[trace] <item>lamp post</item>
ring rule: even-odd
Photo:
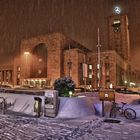
[[[69,46],[69,55],[67,64],[68,66],[68,77],[71,77],[71,73],[72,65],[70,52],[70,44]]]
[[[84,54],[84,60],[83,67],[83,71],[84,85],[84,92],[86,92],[86,87],[87,89],[86,85],[87,87],[87,79],[88,75],[87,70],[86,58],[86,54]]]
[[[26,61],[26,67],[27,65],[27,58],[30,53],[28,52],[24,52],[25,57]]]
[[[97,85],[98,89],[99,89],[101,85],[100,86],[101,82],[100,83],[101,80],[101,61],[100,50],[101,46],[100,41],[100,37],[99,26],[98,29],[98,38],[97,51]]]
[[[126,90],[127,88],[127,80],[124,81],[125,85]]]
[[[28,55],[31,53],[26,51],[24,52],[25,58],[25,68],[26,66],[25,70],[26,72],[25,73],[25,77],[27,77],[27,73],[28,69],[27,67],[28,65],[28,61],[27,58],[28,60]]]

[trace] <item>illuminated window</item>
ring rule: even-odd
[[[21,69],[20,66],[17,66],[17,70],[19,73]]]
[[[89,67],[90,71],[92,69],[92,65],[90,63]]]

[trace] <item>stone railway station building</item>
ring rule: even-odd
[[[60,33],[54,33],[31,38],[22,40],[20,47],[20,52],[19,56],[14,58],[13,62],[7,62],[7,65],[0,65],[0,84],[24,85],[42,88],[47,87],[53,86],[54,81],[58,78],[65,76],[70,76],[75,82],[77,87],[87,85],[91,88],[97,88],[100,82],[100,87],[105,88],[122,86],[126,86],[131,80],[130,54],[130,49],[128,21],[127,15],[119,15],[117,16],[109,16],[108,33],[109,38],[108,49],[105,51],[100,51],[100,73],[97,67],[98,61],[97,62],[98,53],[90,50],[84,46],[68,37]],[[100,74],[100,81],[99,78],[99,72]]]
[[[8,83],[14,85],[28,85],[36,87],[44,87],[53,85],[54,80],[60,77],[65,76],[71,76],[74,81],[75,81],[77,85],[80,85],[82,72],[82,63],[84,63],[85,59],[85,58],[90,51],[90,50],[86,48],[78,43],[63,35],[59,33],[52,33],[54,34],[45,35],[28,39],[21,42],[21,51],[20,55],[13,60],[13,63],[6,65],[1,65],[0,68],[0,80],[1,84],[4,83]]]
[[[75,82],[78,87],[84,85],[86,78],[86,84],[91,87],[97,88],[97,69],[96,71],[97,63],[97,54],[88,49],[77,42],[59,33],[54,33],[52,34],[44,35],[28,39],[22,41],[20,46],[21,50],[20,55],[13,60],[13,63],[6,65],[0,65],[0,80],[1,84],[23,85],[27,85],[29,86],[42,88],[52,86],[54,81],[58,78],[64,76],[70,76]],[[121,84],[121,82],[125,80],[127,68],[124,66],[128,64],[114,51],[107,51],[105,52],[101,52],[101,65],[102,63],[101,72],[101,79],[102,87],[109,87],[110,83],[114,86]]]

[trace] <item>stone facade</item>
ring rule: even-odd
[[[130,60],[130,47],[129,30],[129,24],[127,15],[115,15],[117,16],[113,16],[109,17],[109,44],[108,49],[110,50],[114,50],[124,59],[128,61]]]
[[[97,80],[98,82],[97,73],[97,54],[91,51],[77,42],[59,33],[54,33],[52,34],[44,35],[37,37],[32,38],[23,40],[20,47],[21,51],[18,57],[15,57],[12,63],[6,66],[0,66],[1,78],[1,83],[5,81],[8,83],[15,85],[23,85],[37,87],[45,87],[52,86],[55,80],[63,76],[70,76],[75,82],[77,87],[87,85],[91,88],[97,88]],[[124,61],[124,59],[114,51],[106,51],[101,53],[101,77],[100,84],[102,88],[109,88],[111,83],[114,87],[124,85],[124,80],[129,80],[127,75],[128,71],[128,63]],[[6,79],[3,73],[7,73],[7,69],[9,71],[11,76],[6,80]],[[4,74],[7,75],[9,74]]]
[[[101,74],[100,83],[100,87],[103,88],[110,88],[111,84],[114,88],[120,86],[124,86],[124,82],[125,80],[129,80],[129,76],[127,75],[128,71],[128,66],[129,64],[123,59],[114,51],[103,51],[105,52],[101,52],[100,69],[100,76]],[[93,66],[93,87],[96,88],[98,87],[97,82],[98,84],[98,78],[97,78],[98,73],[97,68],[97,53],[93,53],[89,56],[91,57],[90,62]]]
[[[18,85],[16,84],[23,85],[30,85],[39,87],[43,85],[44,86],[52,86],[55,80],[60,77],[65,76],[70,76],[75,81],[77,86],[79,86],[80,82],[79,78],[82,77],[82,73],[80,73],[81,75],[80,77],[78,71],[80,64],[84,63],[84,58],[87,53],[91,51],[78,43],[63,35],[59,33],[53,33],[55,34],[51,34],[32,38],[24,40],[21,43],[21,52],[19,56],[14,59],[13,70],[12,68],[13,74],[14,76],[12,80],[14,85]],[[69,66],[69,61],[71,62],[71,66]]]

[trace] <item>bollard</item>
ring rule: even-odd
[[[49,117],[56,117],[56,116],[58,112],[58,103],[59,105],[58,100],[58,91],[54,90],[48,90],[44,92],[46,93],[45,94],[44,109],[44,116]]]
[[[42,109],[41,111],[42,103],[42,99],[38,97],[34,97],[35,102],[34,105],[34,112],[35,112],[37,117],[40,117],[41,115],[41,113]]]

